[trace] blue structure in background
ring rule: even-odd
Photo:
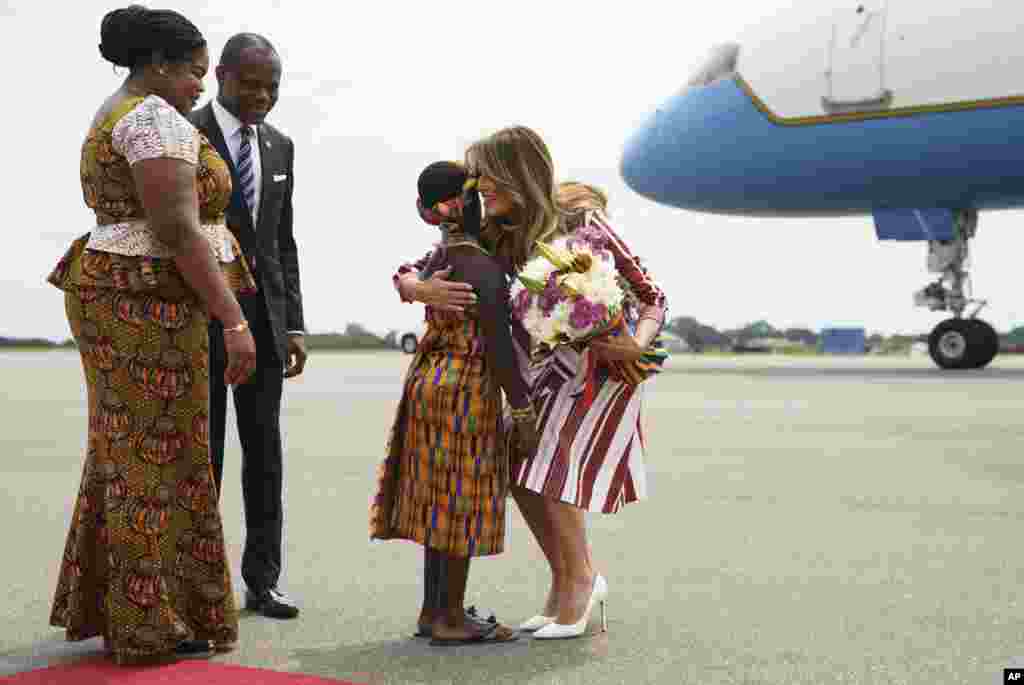
[[[956,237],[955,218],[953,210],[942,208],[930,208],[928,209],[877,209],[873,212],[876,234],[879,240],[902,241],[950,241]]]
[[[828,328],[822,330],[820,334],[820,350],[826,354],[866,354],[866,339],[865,328]]]

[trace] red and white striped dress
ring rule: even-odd
[[[540,448],[533,457],[522,461],[513,475],[517,484],[535,493],[597,513],[615,513],[625,504],[646,499],[647,490],[642,423],[642,407],[646,384],[630,385],[610,377],[602,364],[588,365],[587,350],[581,354],[565,345],[531,364],[531,391],[541,424]],[[664,293],[653,281],[647,271],[612,228],[603,213],[591,212],[583,226],[603,236],[614,257],[617,270],[631,292],[637,306],[626,309],[627,321],[633,326],[640,316],[654,317],[663,325],[667,304]],[[588,381],[595,385],[594,401],[588,406],[581,400]]]
[[[535,493],[597,513],[616,513],[626,504],[646,499],[647,489],[642,422],[642,408],[646,382],[635,386],[610,378],[604,365],[588,365],[587,350],[581,354],[563,345],[546,356],[531,362],[529,383],[541,426],[541,445],[534,456],[519,463],[512,474],[516,484]],[[636,306],[626,309],[627,322],[632,326],[642,317],[653,317],[663,325],[667,306],[666,296],[600,212],[590,212],[583,225],[588,231],[601,233],[614,257],[617,270],[630,291]],[[525,359],[530,337],[518,322],[513,322],[513,333],[522,368],[527,368]],[[396,287],[400,275],[423,267],[430,255],[415,263],[403,265],[394,276]],[[588,407],[582,400],[587,381],[592,382],[595,391],[592,403]]]

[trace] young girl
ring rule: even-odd
[[[532,454],[537,445],[536,419],[511,340],[507,273],[480,243],[481,208],[474,181],[459,164],[441,162],[428,166],[419,179],[420,206],[447,219],[444,239],[428,268],[449,270],[455,279],[472,285],[477,302],[459,313],[427,309],[427,330],[410,365],[386,457],[378,476],[378,491],[371,508],[371,539],[407,539],[422,544],[429,553],[440,554],[444,570],[443,604],[432,618],[427,605],[420,620],[431,618],[432,644],[443,645],[515,640],[518,633],[500,624],[467,620],[464,598],[470,558],[503,552],[506,502],[510,480],[506,437],[502,424],[502,391],[509,401],[514,422],[510,437],[518,450]]]

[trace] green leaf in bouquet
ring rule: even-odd
[[[538,280],[520,275],[518,279],[528,291],[534,294],[539,294],[543,292],[546,284]]]

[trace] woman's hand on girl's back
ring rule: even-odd
[[[406,295],[410,298],[442,311],[460,312],[464,311],[466,307],[476,303],[477,299],[472,286],[467,283],[448,281],[448,277],[451,273],[451,267],[435,272],[428,280],[413,282],[414,277],[404,280],[402,284],[404,288],[408,288]]]

